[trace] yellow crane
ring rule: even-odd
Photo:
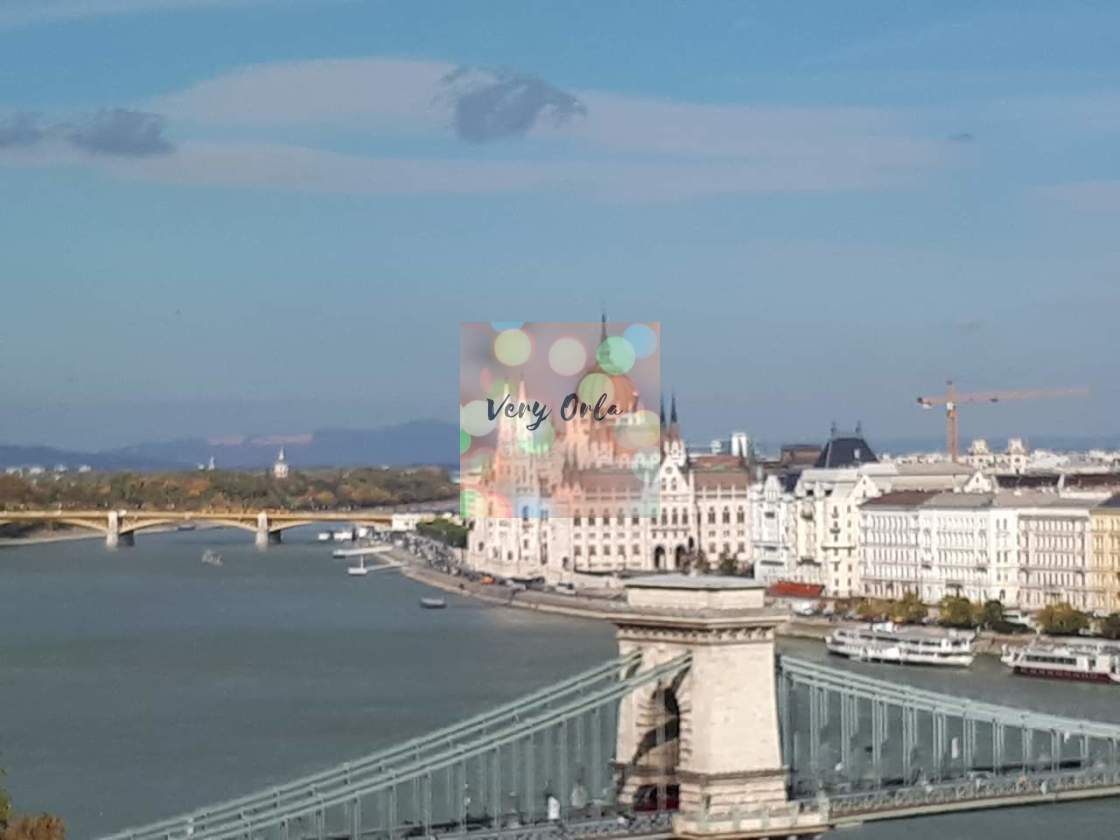
[[[1084,396],[1089,393],[1088,388],[1078,387],[1055,389],[1006,390],[993,391],[957,393],[953,380],[948,380],[945,394],[918,397],[917,402],[923,409],[930,409],[938,405],[945,405],[947,425],[947,448],[951,459],[956,462],[959,457],[958,418],[958,408],[961,404],[982,403],[992,403],[1015,400]]]

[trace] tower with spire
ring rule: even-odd
[[[280,447],[277,458],[272,467],[272,474],[274,478],[279,480],[286,479],[289,475],[289,466],[287,462],[284,447]]]

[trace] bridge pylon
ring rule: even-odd
[[[108,512],[107,517],[106,544],[107,548],[117,548],[123,546],[133,546],[135,543],[135,537],[133,531],[126,531],[122,532],[121,528],[122,522],[122,518],[120,512],[113,510]]]
[[[764,587],[750,579],[718,576],[689,576],[672,574],[631,579],[626,583],[628,610],[615,619],[620,655],[640,652],[643,671],[691,653],[691,665],[684,673],[633,692],[621,702],[615,764],[621,801],[672,803],[675,790],[680,808],[673,821],[673,835],[684,838],[751,838],[810,837],[828,828],[826,815],[811,804],[788,799],[789,773],[782,760],[775,673],[774,630],[786,617],[784,612],[764,606]]]

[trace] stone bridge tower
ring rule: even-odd
[[[774,630],[786,613],[764,606],[764,587],[751,579],[715,576],[660,575],[632,579],[626,583],[628,610],[615,618],[620,654],[641,651],[641,669],[665,663],[687,652],[692,655],[689,669],[675,679],[641,689],[621,701],[615,764],[621,801],[632,801],[634,796],[665,796],[672,805],[672,786],[678,791],[679,810],[673,821],[675,837],[810,837],[826,829],[827,818],[815,809],[788,800],[788,771],[782,762],[775,678]]]

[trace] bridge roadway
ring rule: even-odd
[[[341,523],[355,525],[385,525],[391,523],[393,512],[384,509],[342,512],[272,510],[243,511],[122,510],[60,510],[0,511],[0,525],[11,523],[34,523],[66,525],[94,530],[105,534],[107,546],[132,545],[135,532],[145,529],[190,523],[234,527],[254,533],[259,547],[280,542],[281,532],[291,528],[319,523]]]

